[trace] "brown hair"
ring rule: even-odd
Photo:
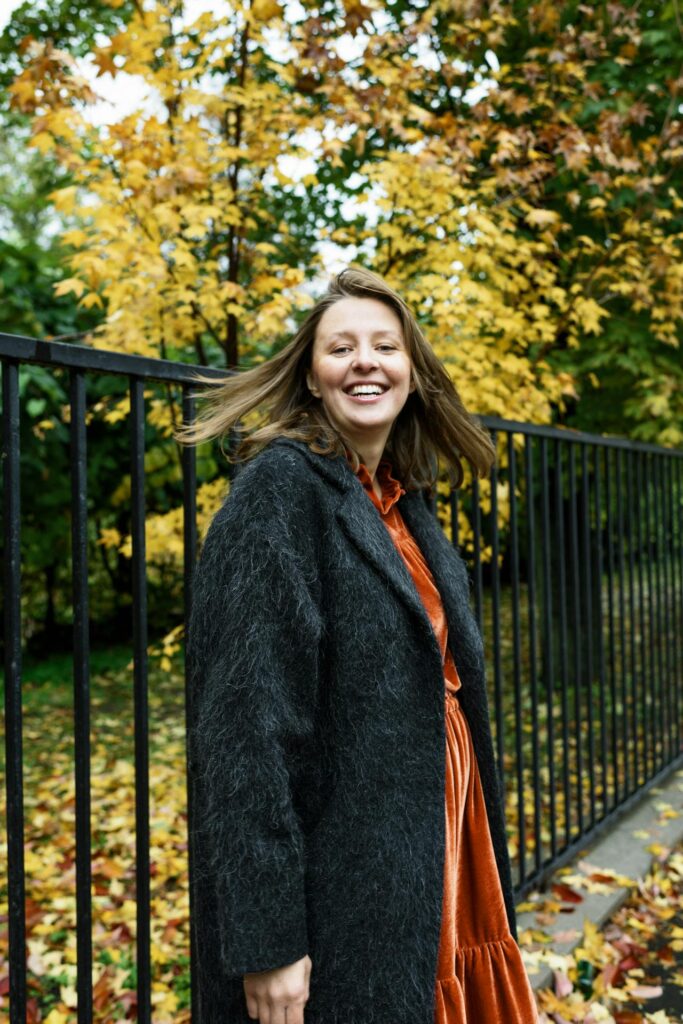
[[[495,459],[495,448],[486,429],[467,411],[450,376],[423,335],[417,321],[401,297],[376,274],[357,265],[350,265],[332,278],[325,294],[316,302],[288,344],[263,364],[230,374],[224,380],[196,375],[196,382],[215,385],[212,390],[192,395],[206,401],[206,407],[194,423],[181,426],[173,435],[179,444],[195,444],[220,436],[221,450],[229,462],[247,461],[278,435],[302,440],[317,454],[345,456],[346,447],[352,452],[354,472],[361,461],[355,448],[343,438],[328,418],[321,400],[313,396],[307,387],[306,372],[310,367],[313,345],[319,320],[330,306],[344,297],[373,298],[383,302],[399,316],[416,386],[395,420],[383,454],[406,489],[434,488],[439,472],[439,459],[446,465],[451,485],[457,487],[463,480],[462,458],[469,463],[475,475],[484,477]],[[221,440],[232,430],[240,434],[233,454],[226,453]],[[252,430],[239,424],[242,417],[260,409],[261,420]]]

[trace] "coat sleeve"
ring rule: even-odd
[[[292,798],[290,768],[297,751],[312,735],[317,693],[321,619],[312,591],[316,568],[305,549],[310,539],[296,515],[301,496],[268,457],[257,457],[236,475],[229,495],[209,527],[195,573],[187,643],[189,678],[189,770],[193,811],[190,822],[195,885],[201,889],[203,902],[212,904],[223,972],[228,978],[296,962],[308,952],[303,834]]]

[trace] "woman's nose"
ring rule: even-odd
[[[369,344],[366,345],[360,344],[356,350],[353,361],[353,366],[356,367],[377,366],[377,358],[374,348]]]

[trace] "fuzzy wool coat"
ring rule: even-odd
[[[436,968],[440,934],[445,844],[445,686],[439,646],[407,568],[347,459],[314,454],[304,442],[279,437],[237,471],[228,496],[209,527],[195,573],[192,610],[187,630],[190,702],[190,830],[193,918],[200,1024],[249,1024],[241,976],[311,957],[310,995],[305,1010],[306,1024],[433,1024]],[[443,599],[452,651],[462,685],[458,698],[471,730],[511,931],[516,934],[501,796],[490,733],[481,638],[469,604],[469,583],[463,560],[445,536],[422,491],[408,491],[397,506],[425,556]]]

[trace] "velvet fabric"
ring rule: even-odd
[[[362,462],[356,474],[378,511],[408,569],[429,616],[444,662],[446,742],[447,746],[445,790],[446,833],[442,917],[436,983],[435,1024],[529,1024],[538,1020],[535,1001],[516,940],[511,935],[489,830],[485,804],[468,726],[457,697],[461,684],[448,642],[448,625],[440,595],[424,557],[395,505],[405,490],[393,475],[389,460],[381,460],[376,474],[383,496],[376,495],[367,467]]]
[[[430,621],[405,562],[345,456],[321,456],[303,442],[280,437],[237,470],[226,499],[208,527],[192,583],[186,654],[189,703],[189,822],[193,947],[200,1024],[250,1024],[243,988],[243,973],[280,967],[310,955],[312,966],[305,1024],[433,1024],[444,879],[446,743],[443,658]],[[472,738],[509,925],[514,930],[514,906],[499,781],[490,730],[482,641],[471,609],[466,564],[438,524],[422,491],[408,489],[395,504],[428,564],[442,600],[460,687],[457,695]]]
[[[361,462],[357,475],[378,511],[398,551],[406,565],[425,607],[441,652],[446,688],[455,693],[461,685],[448,643],[448,625],[443,603],[439,592],[421,550],[407,527],[396,505],[402,495],[406,493],[400,482],[393,477],[391,465],[388,460],[384,459],[379,462],[376,475],[382,491],[382,499],[375,492],[367,467]]]

